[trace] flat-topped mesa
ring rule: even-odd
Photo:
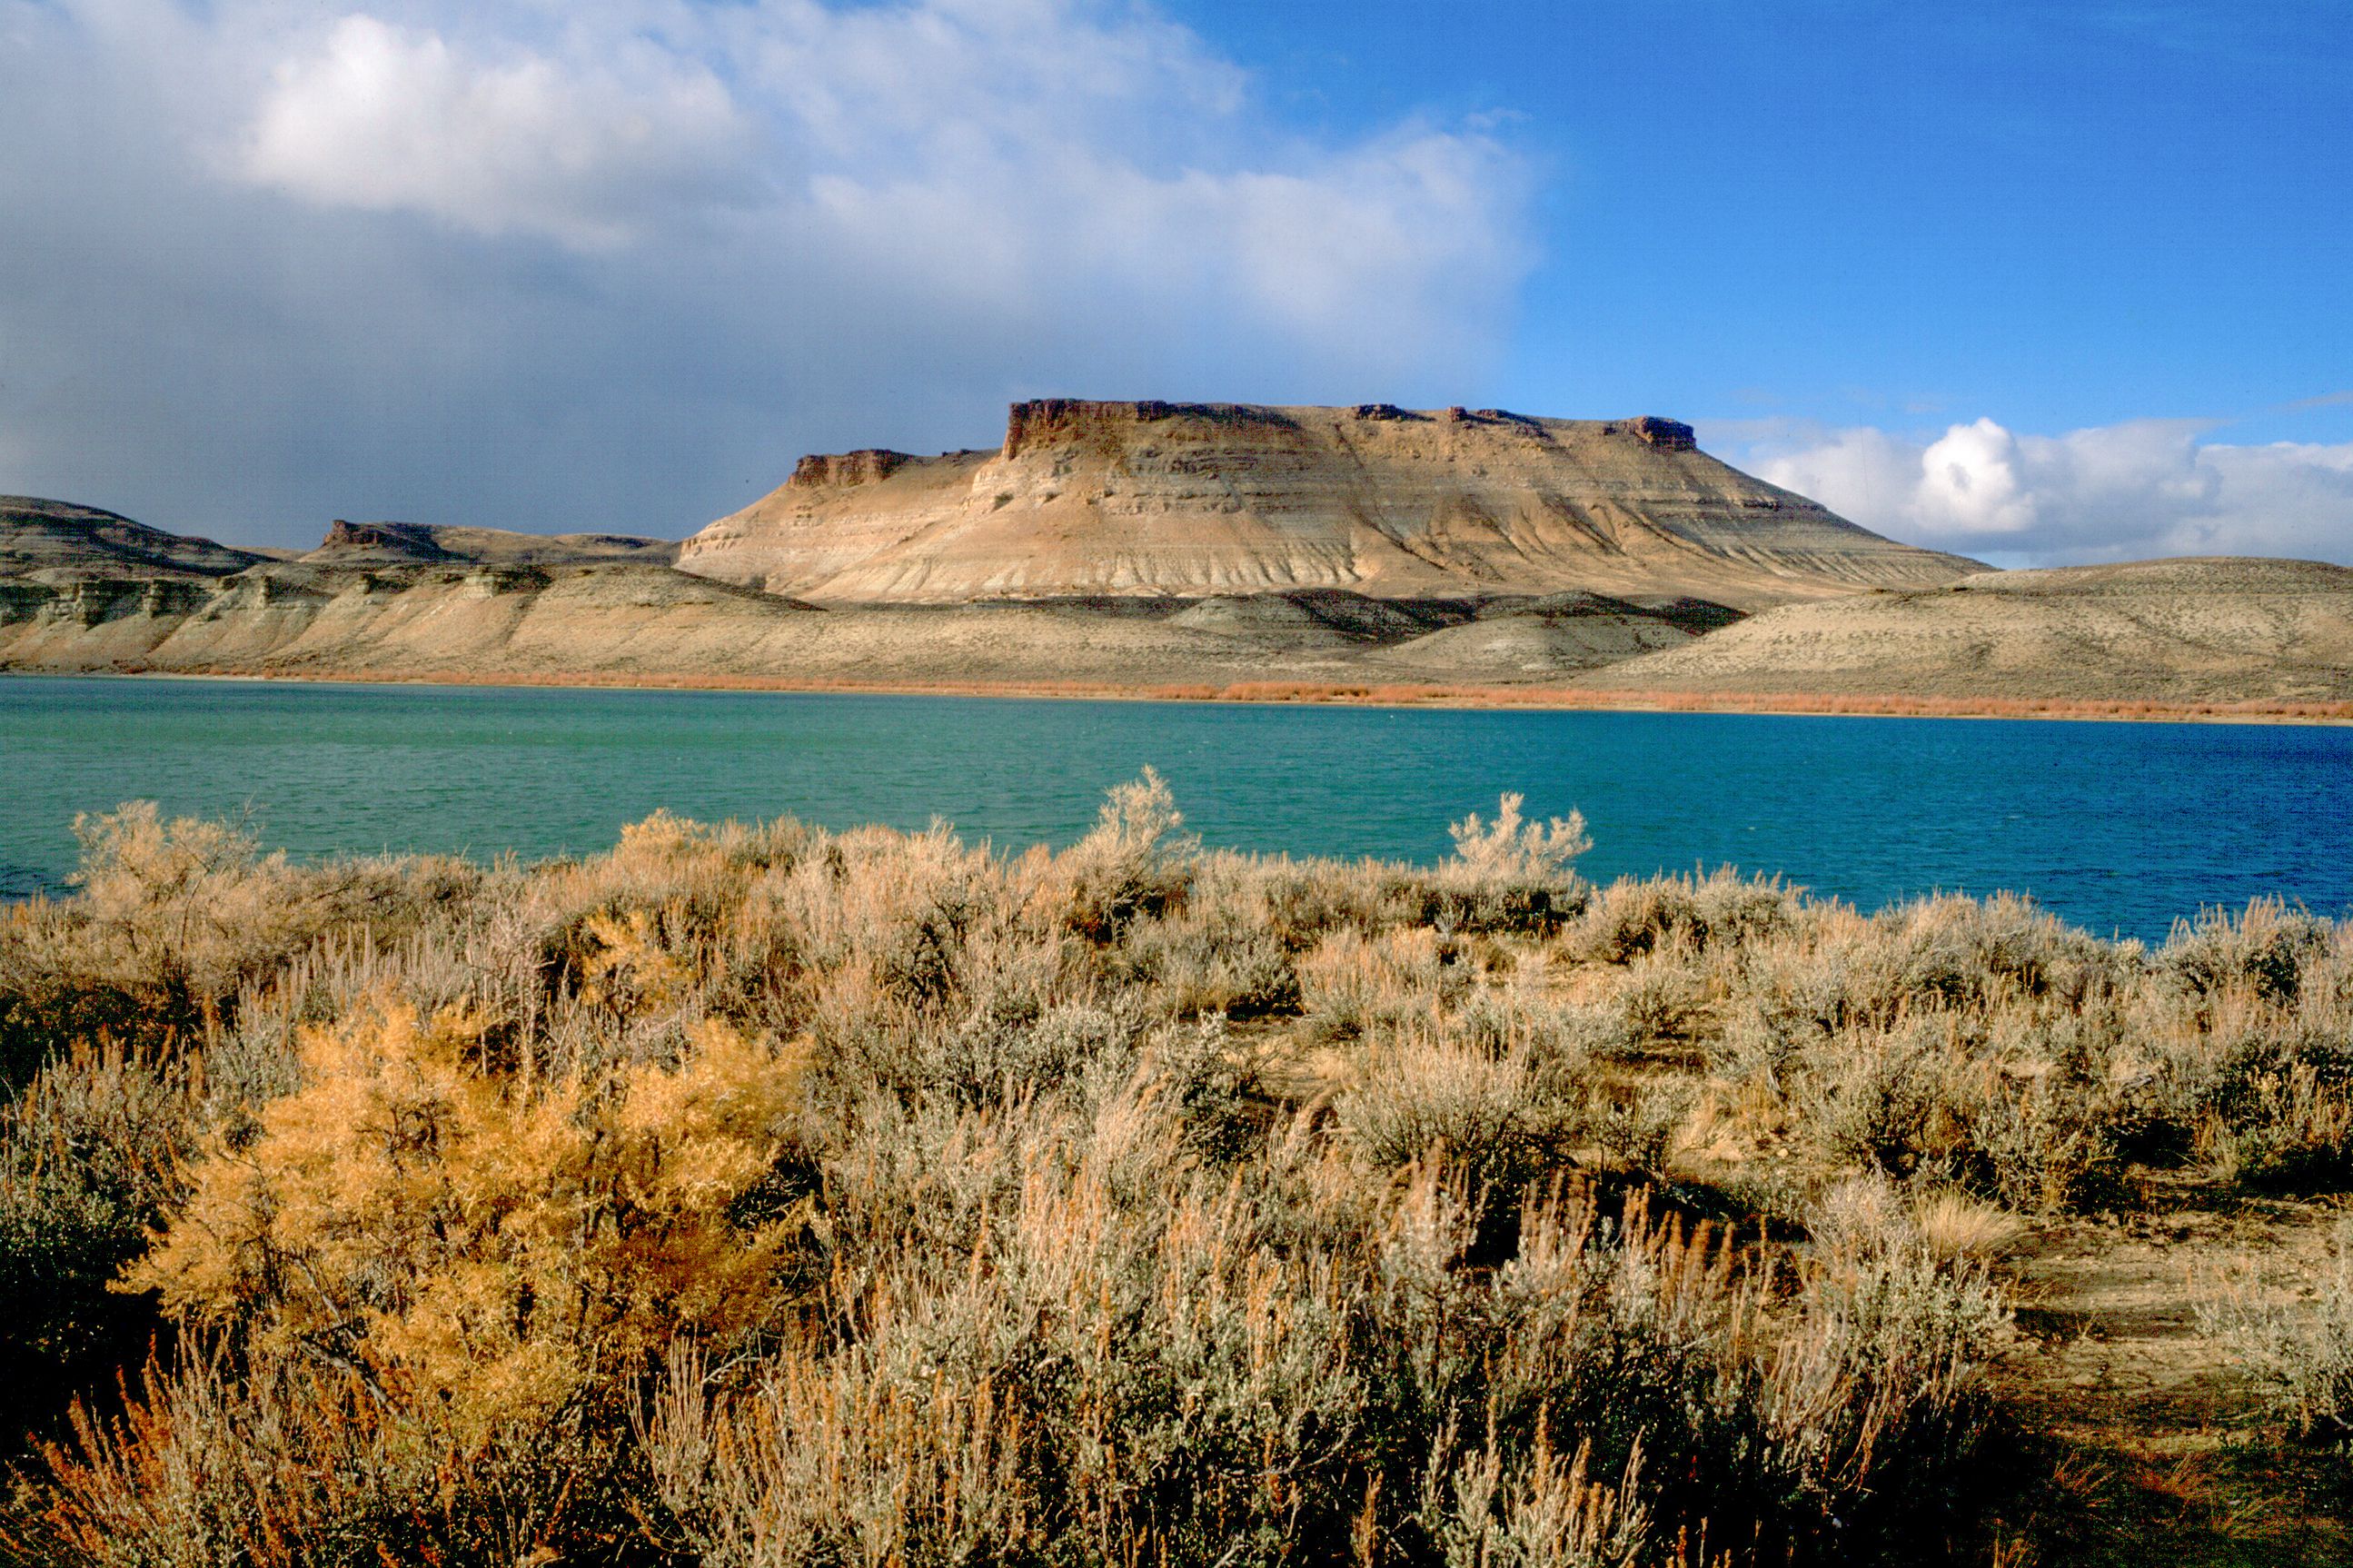
[[[786,485],[799,489],[864,484],[881,480],[915,459],[912,454],[885,448],[863,448],[838,454],[811,454],[800,458]]]
[[[298,559],[305,566],[331,568],[445,568],[478,565],[554,566],[623,562],[668,564],[676,560],[677,542],[637,536],[595,533],[543,534],[474,526],[382,521],[354,522],[339,519],[332,522],[320,546]]]
[[[1699,451],[1691,426],[1654,415],[1605,421],[1544,418],[1497,408],[1409,409],[1386,403],[1323,406],[1048,398],[1012,404],[998,448],[917,458],[876,451],[804,459],[787,484],[685,542],[682,569],[792,596],[843,603],[927,602],[1053,596],[1209,596],[1334,588],[1388,599],[1595,592],[1612,596],[1687,596],[1746,608],[1873,587],[1937,584],[1977,564],[1889,541]]]
[[[427,526],[396,522],[355,522],[335,518],[314,553],[366,552],[424,562],[450,559],[450,552],[441,547]]]

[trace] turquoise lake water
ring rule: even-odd
[[[73,865],[72,816],[151,797],[171,814],[251,814],[265,841],[301,855],[391,848],[543,857],[607,848],[621,826],[662,807],[704,820],[794,816],[820,825],[923,826],[935,815],[1004,848],[1071,841],[1091,822],[1104,790],[1152,764],[1168,779],[1191,826],[1210,845],[1316,855],[1436,859],[1447,851],[1446,824],[1516,789],[1534,816],[1583,809],[1596,847],[1580,866],[1595,878],[1733,864],[1873,907],[1929,890],[2023,891],[2088,929],[2160,940],[2175,918],[2272,893],[2334,916],[2353,912],[2353,729],[1639,713],[1460,711],[860,696],[0,678],[0,896],[61,888]]]

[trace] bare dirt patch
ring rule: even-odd
[[[2007,1564],[2101,1568],[2160,1562],[2188,1565],[2341,1564],[2353,1560],[2353,1538],[2343,1505],[2344,1472],[2330,1454],[2292,1445],[2266,1419],[2262,1388],[2228,1340],[2200,1325],[2199,1306],[2228,1280],[2271,1301],[2309,1300],[2340,1212],[2333,1204],[2285,1201],[2221,1202],[2186,1192],[2126,1221],[2073,1220],[2042,1226],[2004,1260],[2002,1271],[2015,1304],[2015,1336],[1990,1369],[1991,1389],[2020,1439],[2021,1464],[2039,1473],[2027,1488],[1995,1560]]]

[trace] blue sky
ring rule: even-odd
[[[1175,11],[1259,67],[1290,112],[1348,134],[1416,112],[1445,121],[1499,112],[1502,136],[1543,171],[1535,219],[1544,255],[1528,278],[1494,391],[1542,407],[1670,407],[1713,419],[1778,416],[1830,421],[1990,416],[2045,431],[2158,416],[2237,420],[2234,439],[2342,440],[2353,436],[2353,401],[2295,412],[2289,404],[2353,388],[2353,8],[2340,4],[2080,5],[1354,5],[1222,0]]]
[[[1320,4],[1296,0],[0,0],[0,489],[58,495],[242,542],[307,543],[332,516],[681,534],[770,489],[802,451],[883,443],[920,450],[992,442],[1008,398],[1040,395],[1489,405],[1576,417],[1657,411],[1694,420],[1711,449],[1886,531],[2010,564],[2236,551],[2353,558],[2353,12],[2341,3],[2099,5]]]

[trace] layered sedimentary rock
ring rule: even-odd
[[[1014,405],[1000,447],[921,458],[880,449],[803,459],[784,487],[685,542],[681,570],[821,601],[889,603],[1085,595],[1202,595],[1334,587],[1386,598],[1588,591],[1618,596],[1688,595],[1746,608],[1887,585],[1936,584],[1977,569],[1975,563],[1897,543],[1845,521],[1814,502],[1746,475],[1697,449],[1689,427],[1671,420],[1574,421],[1534,418],[1496,409],[1411,411],[1380,404],[1345,408],[1046,399]]]

